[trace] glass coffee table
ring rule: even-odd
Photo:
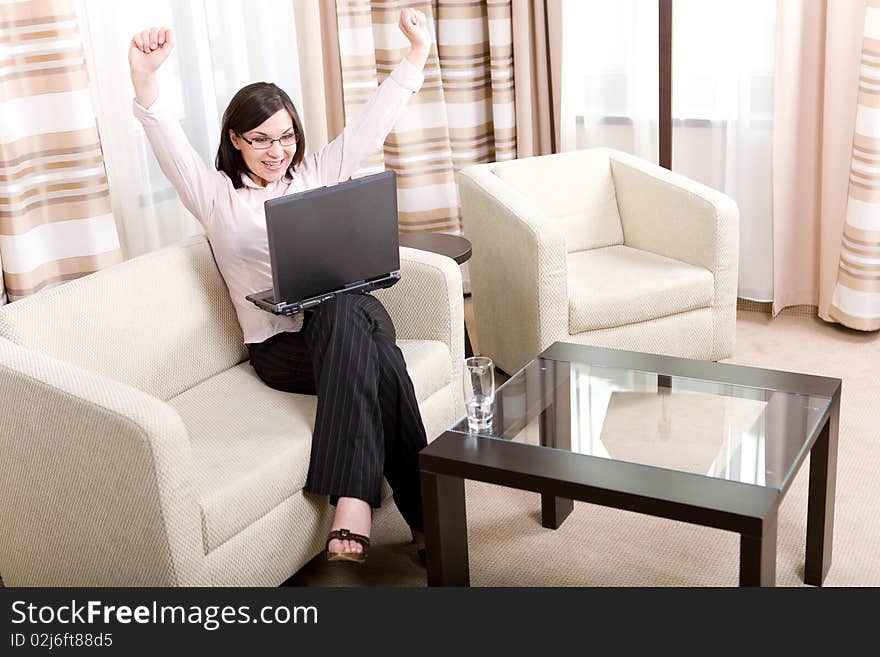
[[[555,343],[502,385],[495,393],[493,427],[479,434],[469,433],[465,418],[419,452],[428,561],[428,585],[469,586],[469,570],[464,480],[469,479],[540,493],[543,527],[557,529],[573,509],[573,499],[740,533],[740,586],[774,586],[778,507],[801,465],[810,454],[809,493],[806,535],[805,583],[821,586],[831,561],[841,380],[825,377],[562,343]]]

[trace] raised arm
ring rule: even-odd
[[[331,185],[348,179],[359,167],[366,158],[380,147],[402,112],[410,97],[421,88],[424,77],[422,72],[428,56],[431,40],[425,15],[420,11],[409,9],[402,9],[398,26],[410,42],[410,50],[406,56],[348,124],[340,135],[326,146],[305,160],[302,165],[306,170],[313,169],[323,185]]]
[[[134,115],[141,123],[162,171],[174,187],[186,208],[206,229],[209,223],[214,198],[220,183],[219,174],[208,169],[199,155],[191,146],[178,121],[164,115],[154,107],[159,96],[157,72],[174,48],[172,29],[155,27],[135,34],[130,42],[129,57],[131,77],[135,92]]]

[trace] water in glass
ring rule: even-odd
[[[469,431],[474,432],[484,431],[491,428],[493,414],[492,407],[495,393],[494,368],[492,360],[486,357],[473,357],[465,360],[464,377],[464,398],[468,421]]]

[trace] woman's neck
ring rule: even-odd
[[[261,178],[255,174],[248,172],[247,174],[250,179],[256,184],[261,187],[266,187],[269,182]]]

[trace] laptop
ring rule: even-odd
[[[395,171],[385,171],[378,174],[268,200],[264,204],[265,209],[273,288],[248,295],[246,299],[265,311],[280,315],[296,315],[340,294],[359,294],[393,285],[400,279],[396,179]]]

